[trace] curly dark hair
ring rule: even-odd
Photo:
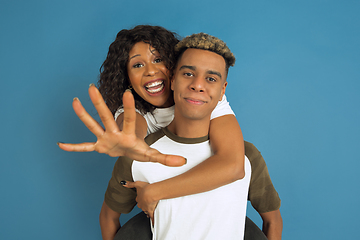
[[[111,112],[114,115],[117,109],[123,105],[122,100],[123,93],[130,85],[127,70],[127,65],[130,51],[134,44],[142,41],[149,44],[158,51],[168,70],[169,70],[171,74],[176,63],[176,60],[174,52],[174,46],[179,42],[179,38],[177,34],[159,26],[139,25],[130,30],[124,29],[118,33],[114,42],[110,45],[106,60],[105,60],[100,69],[100,78],[98,82],[98,88]],[[134,90],[133,92],[136,108],[143,113],[152,112],[156,107],[142,99]]]

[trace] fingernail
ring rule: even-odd
[[[132,92],[131,89],[126,89],[125,92]]]
[[[78,97],[74,97],[76,98],[73,98],[73,101],[78,100],[76,101],[80,101]]]
[[[65,143],[63,142],[57,142],[58,147],[60,143]]]
[[[89,86],[90,87],[95,86],[92,82]]]
[[[187,164],[187,158],[185,158],[185,164]]]
[[[126,186],[127,182],[123,180],[123,181],[120,182],[120,184],[124,186],[125,184]]]

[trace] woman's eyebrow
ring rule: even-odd
[[[142,55],[139,54],[137,54],[129,58],[129,60],[135,57],[140,56]]]

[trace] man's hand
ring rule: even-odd
[[[126,156],[139,161],[148,162],[157,162],[169,166],[182,166],[186,160],[180,156],[162,154],[158,151],[149,147],[144,140],[137,137],[135,133],[136,119],[136,115],[134,99],[132,94],[130,91],[126,91],[123,96],[124,113],[123,128],[121,132],[111,113],[97,88],[92,83],[89,88],[89,93],[91,100],[95,107],[105,128],[105,129],[95,120],[89,115],[77,98],[75,98],[72,105],[75,112],[80,119],[86,126],[97,138],[97,142],[87,142],[76,144],[58,143],[59,147],[65,151],[84,152],[96,151],[100,153],[104,153],[113,157],[122,156]]]
[[[151,218],[153,225],[154,223],[154,212],[158,202],[157,200],[153,200],[150,196],[150,192],[149,188],[150,184],[145,182],[140,181],[132,182],[127,181],[125,185],[123,185],[124,187],[129,188],[136,188],[137,192],[137,197],[136,199],[138,207],[144,211],[147,216]]]

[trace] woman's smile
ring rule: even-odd
[[[172,92],[170,88],[169,72],[158,51],[149,44],[144,42],[137,42],[132,48],[129,53],[129,58],[127,66],[129,79],[132,87],[139,96],[151,104],[157,107],[169,107],[173,105],[173,99]]]
[[[161,94],[165,90],[164,86],[165,86],[164,80],[154,80],[149,82],[144,85],[145,90],[150,94]]]

